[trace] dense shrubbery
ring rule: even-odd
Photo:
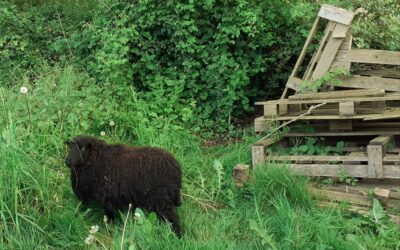
[[[29,1],[17,0],[15,5],[0,0],[0,25],[5,28],[0,30],[0,62],[1,84],[18,85],[22,78],[31,80],[36,79],[38,66],[44,61],[48,63],[74,64],[79,70],[87,72],[93,78],[90,82],[104,89],[104,98],[119,98],[126,102],[125,90],[133,87],[139,100],[147,105],[154,125],[161,127],[166,119],[176,124],[190,124],[193,129],[209,128],[215,131],[224,131],[230,127],[233,117],[239,117],[253,110],[253,101],[258,98],[278,94],[290,71],[307,34],[314,15],[319,7],[316,3],[299,1],[251,1],[239,0],[226,2],[204,1],[189,1],[185,3],[178,1],[121,1],[91,0],[81,4],[75,1]],[[385,0],[362,4],[369,12],[358,19],[353,26],[356,46],[399,50],[399,20],[395,1]],[[358,0],[337,1],[333,0],[329,2],[348,8],[357,8],[363,2]]]

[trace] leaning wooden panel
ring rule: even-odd
[[[318,14],[320,17],[346,25],[350,25],[354,17],[354,13],[350,11],[340,8],[325,4],[323,4]]]
[[[329,69],[345,37],[341,37],[342,35],[338,37],[333,37],[333,35],[332,36],[329,40],[324,50],[321,55],[321,57],[318,62],[313,73],[312,72],[311,80],[316,80],[322,77]],[[349,26],[343,24],[337,23],[339,24],[336,24],[332,34],[345,34],[348,30]]]

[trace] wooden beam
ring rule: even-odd
[[[274,164],[274,166],[280,167],[284,167],[288,166],[294,173],[302,175],[311,176],[339,177],[345,175],[349,177],[353,177],[364,178],[368,177],[367,166],[365,165],[355,165],[333,164]]]
[[[386,78],[384,78],[376,76],[366,76],[354,75],[351,77],[343,80],[339,83],[332,83],[331,85],[342,87],[358,88],[365,89],[376,89],[376,88],[385,90],[386,91],[399,91],[400,93],[400,79]]]
[[[299,155],[295,156],[291,155],[277,156],[269,156],[266,160],[273,161],[305,161],[303,160],[315,161],[336,162],[341,161],[339,162],[346,161],[354,161],[365,162],[369,161],[367,155],[363,154],[364,155],[339,156],[329,156],[309,155]]]
[[[339,114],[342,116],[354,116],[355,114],[355,106],[354,102],[349,101],[347,102],[340,102],[339,105]]]
[[[394,136],[392,135],[385,135],[377,137],[372,140],[371,140],[369,144],[372,145],[378,145],[383,146],[390,142],[394,140]]]
[[[293,95],[288,97],[289,100],[301,100],[322,99],[327,99],[348,98],[356,97],[377,96],[382,96],[385,94],[385,90],[381,89],[373,88],[375,89],[357,90],[345,90],[333,91],[325,92],[311,93],[299,94]]]
[[[346,98],[338,98],[334,99],[323,99],[301,100],[296,100],[282,99],[270,101],[266,101],[256,102],[255,105],[262,105],[274,103],[279,104],[308,104],[329,103],[338,103],[344,101],[346,101]],[[362,97],[352,98],[351,101],[358,102],[370,102],[387,101],[391,100],[393,101],[400,100],[400,93],[389,93],[382,97]]]
[[[400,52],[396,51],[377,50],[365,49],[353,49],[349,51],[344,50],[339,52],[335,59],[338,61],[342,61],[356,63],[382,64],[400,65]]]
[[[332,21],[347,25],[350,25],[354,17],[354,13],[350,11],[340,8],[335,7],[327,4],[323,4],[318,14],[318,16]]]

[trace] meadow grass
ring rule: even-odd
[[[253,180],[242,189],[236,189],[231,178],[233,167],[239,163],[251,163],[250,145],[257,138],[250,132],[244,131],[237,143],[207,147],[201,146],[201,140],[182,127],[175,127],[168,119],[162,127],[152,126],[145,107],[137,107],[136,111],[142,114],[138,117],[134,111],[127,113],[122,107],[125,102],[106,95],[101,88],[90,84],[90,77],[71,68],[47,68],[32,85],[28,85],[28,94],[19,93],[19,86],[0,88],[0,177],[0,249],[121,249],[123,231],[125,230],[122,249],[398,249],[400,242],[399,229],[389,223],[374,223],[370,219],[349,213],[341,209],[320,209],[306,190],[307,179],[291,175],[287,169],[277,168],[270,164],[258,168],[252,175]],[[106,131],[104,139],[109,142],[119,142],[135,145],[149,145],[162,147],[174,153],[182,165],[183,177],[183,204],[179,209],[185,236],[181,239],[177,239],[167,224],[159,223],[154,215],[144,211],[143,218],[136,220],[125,211],[120,214],[120,219],[112,223],[105,221],[102,209],[95,207],[84,207],[75,197],[70,186],[69,173],[64,163],[66,149],[62,142],[69,137],[83,133],[98,135],[100,131]],[[93,242],[85,243],[92,225],[99,225],[99,231],[93,234]],[[143,105],[132,92],[133,105]],[[110,118],[117,120],[115,126],[107,125]],[[113,109],[101,107],[109,104]]]

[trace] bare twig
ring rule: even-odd
[[[319,103],[321,104],[313,105],[308,109],[308,111],[286,122],[282,124],[273,130],[268,133],[268,134],[256,142],[257,143],[270,137],[274,134],[279,130],[284,127],[300,119],[300,118],[308,115],[311,114],[311,111],[327,104],[328,103]]]

